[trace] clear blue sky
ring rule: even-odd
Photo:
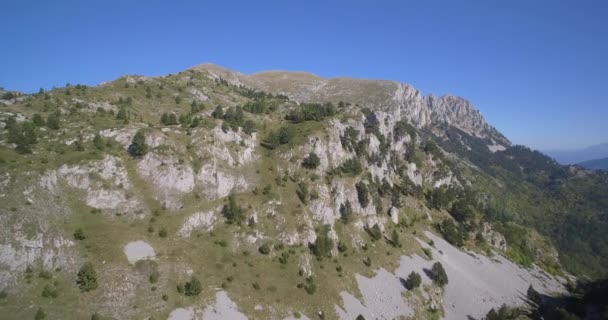
[[[93,85],[126,74],[162,75],[175,72],[203,62],[211,62],[246,73],[270,69],[299,70],[309,71],[325,77],[342,76],[389,79],[412,84],[424,93],[459,95],[471,100],[488,120],[514,142],[542,149],[579,147],[608,141],[608,1],[361,1],[176,1],[164,3],[153,1],[47,1],[3,0],[0,24],[0,86],[10,89],[31,92],[41,87],[63,86],[66,82]]]

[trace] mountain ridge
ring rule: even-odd
[[[293,314],[343,319],[403,316],[461,318],[468,314],[479,318],[503,303],[519,306],[521,293],[532,283],[544,294],[561,293],[569,273],[599,277],[605,274],[608,254],[602,214],[607,205],[608,175],[559,165],[539,152],[511,144],[463,98],[424,96],[411,86],[388,81],[317,78],[308,74],[274,73],[251,76],[209,65],[159,77],[127,75],[95,87],[76,85],[0,101],[0,196],[6,205],[0,207],[0,221],[12,227],[0,229],[0,291],[7,290],[0,304],[14,318],[32,317],[35,309],[9,307],[35,304],[56,318],[87,318],[94,311],[115,318],[186,314],[188,319],[199,319],[215,309],[219,314],[284,319]],[[449,283],[424,271],[443,262]],[[423,284],[415,289],[405,280],[417,272]],[[97,273],[96,285],[82,285],[82,277],[90,277]]]

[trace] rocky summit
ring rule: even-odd
[[[534,307],[566,297],[578,279],[597,279],[608,276],[608,173],[561,165],[539,152],[514,144],[490,125],[468,100],[459,97],[424,95],[410,85],[389,81],[346,78],[325,79],[305,72],[268,71],[247,75],[208,63],[174,74],[158,77],[128,75],[97,86],[72,85],[32,94],[0,91],[0,319],[9,319],[305,319],[480,319],[500,313],[534,317]]]

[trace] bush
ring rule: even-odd
[[[355,158],[351,158],[342,163],[339,168],[341,172],[345,174],[349,174],[355,176],[361,174],[362,170],[362,167],[360,161]]]
[[[16,151],[21,154],[32,153],[31,146],[32,145],[37,143],[37,135],[36,128],[34,124],[30,122],[25,122],[18,124],[11,116],[11,122],[7,121],[6,128],[8,129],[8,133],[7,142],[16,144]]]
[[[159,231],[158,235],[162,238],[166,238],[168,236],[168,232],[165,227],[162,227]]]
[[[139,130],[134,136],[131,144],[128,148],[128,151],[131,156],[136,157],[141,157],[147,153],[148,147],[146,144],[145,140],[145,136],[142,130]]]
[[[32,121],[37,127],[41,127],[45,125],[45,122],[41,115],[39,113],[35,113],[32,118]]]
[[[184,294],[187,296],[195,296],[199,295],[202,290],[202,286],[201,283],[196,277],[192,276],[191,280],[185,283],[184,288]]]
[[[105,143],[103,138],[97,133],[94,137],[93,139],[93,143],[96,149],[101,150],[103,150],[105,147]]]
[[[237,204],[235,194],[230,194],[228,198],[228,204],[223,206],[222,213],[225,218],[226,218],[226,222],[230,224],[235,223],[241,223],[245,217],[245,213],[243,209]]]
[[[161,274],[157,271],[153,271],[150,275],[149,278],[149,282],[152,283],[157,283],[159,279],[160,275]]]
[[[314,294],[315,293],[317,288],[312,277],[307,277],[304,286],[305,291],[310,295]]]
[[[83,230],[81,229],[83,228],[77,228],[73,234],[75,240],[84,240],[86,239],[86,235],[85,235]]]
[[[341,204],[339,209],[340,217],[341,221],[345,224],[346,224],[352,219],[352,215],[353,213],[351,204],[349,200],[346,200],[346,202]]]
[[[312,152],[310,152],[308,156],[308,157],[303,160],[302,165],[303,166],[308,169],[316,169],[320,164],[320,159],[316,153]]]
[[[270,253],[271,249],[268,243],[264,243],[263,245],[259,247],[258,251],[262,254],[267,255]]]
[[[456,225],[452,220],[448,218],[441,223],[440,228],[441,233],[446,240],[451,244],[455,246],[459,247],[463,246],[466,235],[466,231],[461,227]]]
[[[161,124],[166,125],[177,125],[177,118],[175,114],[173,113],[163,113],[160,120]]]
[[[413,290],[414,288],[418,288],[421,284],[421,275],[413,271],[408,275],[408,277],[405,284],[407,289],[409,290]]]
[[[323,225],[317,233],[317,237],[312,247],[313,253],[318,257],[324,257],[329,256],[334,245],[333,240],[329,237],[330,225]]]
[[[330,103],[321,104],[315,103],[302,103],[299,110],[295,110],[290,112],[285,118],[290,121],[294,123],[299,123],[305,121],[321,121],[336,114],[336,109],[334,105]]]
[[[41,320],[46,319],[46,314],[43,310],[43,309],[39,307],[34,317],[35,320]]]
[[[374,241],[376,241],[382,238],[382,231],[379,225],[376,222],[371,228],[367,228],[365,229],[372,239]]]
[[[87,292],[95,289],[98,287],[97,278],[96,272],[91,262],[86,262],[80,269],[77,275],[77,284],[79,288],[82,292]]]
[[[432,267],[432,279],[434,283],[441,287],[445,286],[448,282],[448,278],[446,273],[441,263],[439,262],[435,262]]]
[[[395,247],[400,247],[401,245],[401,244],[400,240],[399,235],[396,229],[394,229],[391,235],[391,239],[390,241],[392,246]]]
[[[296,194],[303,204],[307,204],[309,196],[310,196],[307,184],[304,182],[300,182],[299,184],[298,182],[298,187],[296,190]]]
[[[47,298],[54,298],[58,297],[58,292],[57,288],[55,288],[48,284],[46,284],[43,289],[41,296]]]
[[[355,185],[357,192],[358,200],[361,206],[361,207],[366,208],[369,203],[369,198],[368,189],[365,183],[363,182],[359,182]]]
[[[58,116],[56,114],[52,113],[47,118],[46,122],[46,126],[50,129],[54,130],[58,130],[60,128],[60,124]]]

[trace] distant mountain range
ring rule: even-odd
[[[543,152],[556,160],[561,164],[577,164],[588,161],[599,159],[608,158],[608,143],[601,144],[590,146],[582,149],[572,150],[549,150]]]
[[[590,160],[579,163],[579,165],[585,168],[592,170],[608,170],[608,157],[605,158]]]

